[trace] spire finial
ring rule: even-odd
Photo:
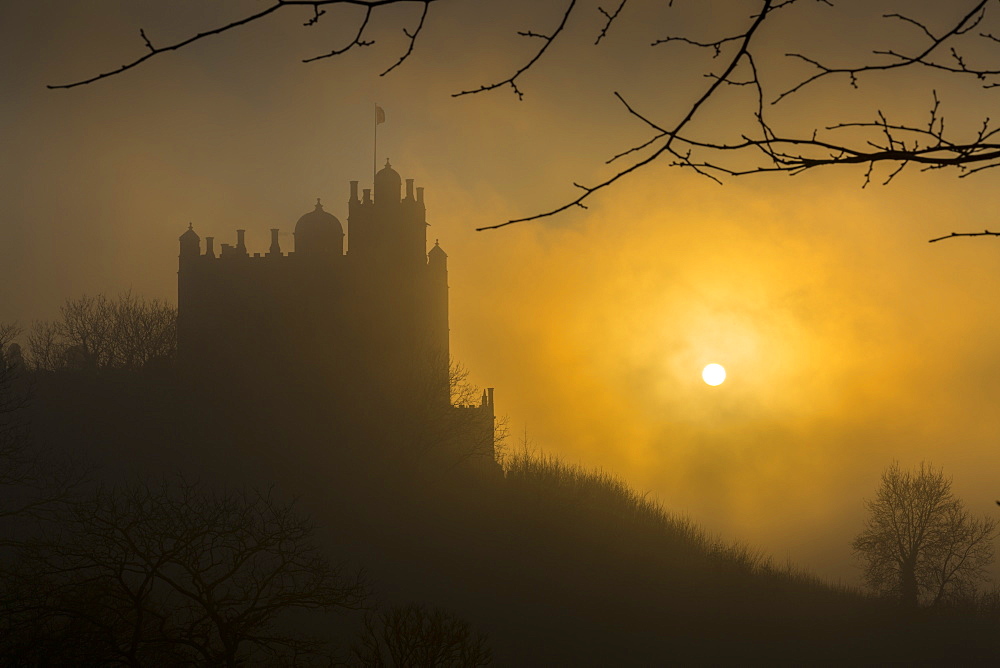
[[[317,197],[316,205],[316,209],[318,210],[322,210],[323,207],[322,206],[321,201],[319,197]]]
[[[193,223],[191,222],[189,222],[189,230],[193,231]]]
[[[390,163],[389,158],[387,158],[385,167],[387,168],[391,168],[391,164]]]
[[[435,239],[435,246],[439,246],[439,240],[437,239]]]

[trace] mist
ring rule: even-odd
[[[285,254],[297,247],[296,223],[317,204],[344,223],[351,257],[351,181],[373,189],[374,172],[386,164],[424,189],[426,247],[447,252],[447,316],[443,364],[460,361],[476,391],[495,387],[489,408],[503,424],[505,455],[553,459],[569,469],[610,475],[679,522],[693,522],[709,541],[748,545],[808,578],[861,591],[864,573],[852,546],[887,466],[940,466],[973,516],[996,514],[1000,315],[989,297],[1000,288],[1000,259],[992,237],[926,243],[934,237],[993,226],[991,172],[960,178],[938,171],[906,170],[883,187],[891,168],[866,182],[866,166],[737,177],[719,184],[693,171],[655,162],[564,213],[494,230],[475,230],[560,206],[617,169],[606,159],[646,139],[646,129],[611,93],[618,90],[639,108],[667,109],[665,123],[704,79],[705,62],[691,58],[687,67],[665,67],[678,45],[648,46],[668,32],[698,34],[719,24],[688,7],[666,24],[666,8],[639,6],[593,46],[604,20],[594,7],[516,87],[457,97],[453,94],[502,79],[530,58],[531,41],[515,34],[557,23],[563,9],[524,2],[430,7],[427,25],[408,60],[385,76],[409,42],[400,29],[420,20],[420,3],[375,12],[369,35],[376,44],[310,63],[300,62],[350,41],[362,8],[337,6],[309,27],[310,7],[252,24],[150,60],[134,70],[67,91],[45,88],[106,71],[144,52],[139,27],[159,46],[256,9],[259,3],[80,3],[48,0],[0,7],[3,159],[0,164],[4,241],[0,246],[0,323],[18,323],[26,333],[38,321],[58,321],[65,302],[86,295],[131,295],[178,305],[178,239],[188,228],[220,244],[235,244],[242,229],[249,256],[268,253],[272,228]],[[281,390],[275,407],[265,387],[244,405],[231,396],[217,405],[204,385],[195,401],[177,384],[166,394],[190,423],[178,425],[154,394],[137,389],[134,410],[164,427],[128,470],[163,473],[184,457],[150,455],[180,438],[213,481],[267,485],[271,473],[289,496],[304,494],[309,512],[363,525],[323,506],[333,503],[309,458],[339,466],[370,466],[331,454],[328,429],[377,442],[362,423],[328,418],[292,433],[249,418],[271,409],[288,425],[325,397],[365,412],[322,384],[343,371],[310,352],[309,362],[328,372]],[[868,118],[876,108],[924,117],[927,87],[905,77],[854,88],[830,86],[778,113],[810,124],[813,110]],[[878,41],[881,33],[867,24],[848,39],[827,41],[806,25],[766,55],[773,60],[811,43],[819,53],[837,55]],[[150,427],[137,418],[110,439],[87,435],[92,457],[120,473],[116,457]],[[966,120],[989,92],[962,92],[944,78],[930,81],[952,123]],[[698,125],[739,137],[727,105],[738,99],[735,91],[705,111]],[[75,414],[37,431],[58,446],[82,424]],[[351,558],[377,560],[386,548],[358,528]],[[708,363],[724,364],[728,377],[718,388],[703,383],[700,370]],[[62,412],[74,392],[104,392],[81,386],[35,406]],[[259,341],[245,356],[278,364]],[[199,453],[205,437],[228,443],[216,454]],[[385,111],[374,147],[374,106]],[[780,65],[781,76],[798,77],[798,65]],[[245,422],[227,436],[223,417]],[[303,353],[283,339],[282,356]],[[246,465],[216,476],[234,458]],[[394,583],[408,582],[393,563]],[[413,554],[425,543],[410,535]],[[268,436],[284,444],[271,453]],[[380,506],[367,518],[392,514]]]

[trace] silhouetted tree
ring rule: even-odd
[[[21,573],[9,582],[6,619],[6,656],[31,665],[203,665],[207,666],[282,665],[324,652],[324,642],[295,631],[288,623],[288,613],[297,610],[328,610],[360,607],[367,591],[358,574],[351,574],[330,563],[313,541],[313,526],[290,505],[259,492],[215,492],[182,480],[171,484],[132,483],[115,489],[100,489],[89,501],[78,504],[56,534],[34,541],[23,549]]]
[[[372,668],[471,668],[492,664],[492,653],[487,644],[486,636],[473,630],[467,622],[442,611],[415,604],[395,606],[367,615],[361,637],[353,649],[354,658],[364,666]]]
[[[448,405],[437,405],[430,387],[418,394],[425,399],[416,405],[423,417],[404,447],[416,458],[430,457],[439,464],[453,466],[472,461],[491,469],[496,467],[497,455],[502,450],[507,434],[508,421],[505,416],[489,420],[488,415],[481,410],[488,394],[469,380],[469,369],[459,362],[450,359],[448,367],[449,401]]]
[[[895,463],[883,472],[879,488],[874,499],[864,502],[868,513],[865,528],[851,545],[863,564],[865,581],[877,592],[898,597],[906,607],[915,608],[921,603],[935,605],[950,597],[963,597],[973,593],[977,583],[986,579],[986,568],[994,559],[993,539],[996,535],[997,519],[971,517],[963,504],[951,491],[951,480],[944,477],[943,472],[923,462],[916,471],[904,471]]]
[[[124,293],[114,300],[102,294],[67,300],[61,308],[61,319],[52,322],[44,321],[34,323],[28,338],[29,362],[34,369],[49,371],[66,368],[81,369],[115,369],[138,370],[155,360],[172,358],[176,348],[176,308],[158,300],[146,300],[129,293]]]
[[[469,380],[470,372],[466,366],[459,362],[452,360],[449,365],[449,382],[451,405],[456,406],[473,405],[480,398],[480,389]]]
[[[949,85],[990,88],[1000,83],[1000,68],[993,48],[1000,39],[1000,7],[988,0],[957,0],[947,3],[907,3],[904,8],[889,0],[861,3],[834,3],[827,0],[757,0],[753,2],[714,1],[658,3],[668,26],[684,26],[680,34],[657,34],[650,45],[659,59],[668,48],[673,58],[658,68],[703,71],[704,84],[673,88],[664,108],[639,108],[615,91],[624,113],[643,124],[648,136],[607,161],[621,166],[593,185],[578,185],[580,193],[554,209],[491,227],[549,216],[583,204],[590,196],[654,162],[666,162],[713,178],[767,172],[797,173],[825,165],[867,165],[863,183],[871,181],[876,163],[893,164],[884,181],[889,182],[908,164],[927,169],[952,167],[965,175],[1000,165],[1000,143],[990,119],[991,99],[979,110],[962,99],[963,118],[946,128],[935,89],[946,76]],[[394,5],[416,5],[423,10],[403,30],[409,40],[405,50],[383,76],[410,57],[434,0],[275,0],[263,7],[175,42],[157,45],[140,29],[145,52],[119,68],[51,88],[70,88],[116,75],[162,54],[267,18],[273,14],[309,10],[306,26],[315,25],[326,14],[355,25],[345,42],[304,62],[333,57],[356,48],[372,46],[370,18]],[[619,22],[628,21],[651,3],[634,0],[591,2],[565,0],[554,8],[550,3],[525,3],[529,27],[517,33],[534,43],[515,71],[454,93],[454,97],[506,89],[523,98],[526,74],[538,66],[556,40],[565,41],[573,30],[583,31],[599,45]],[[876,77],[925,86],[928,107],[896,119],[871,108],[860,118],[846,117],[839,107],[832,118],[821,84],[836,82],[855,88]],[[832,53],[822,53],[819,40],[801,40],[803,33],[833,30],[836,25],[843,35]],[[818,97],[793,108],[784,103],[811,93]],[[722,108],[726,123],[708,117]],[[808,44],[809,52],[794,51],[796,42]],[[923,81],[910,78],[913,71],[927,73]],[[471,33],[481,28],[462,24]]]

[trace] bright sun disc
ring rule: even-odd
[[[711,386],[717,386],[723,383],[726,378],[726,372],[723,366],[715,363],[706,365],[702,372],[702,377],[705,383]]]

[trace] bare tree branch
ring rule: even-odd
[[[143,30],[139,31],[148,50],[146,54],[113,70],[106,71],[88,78],[64,84],[47,85],[48,89],[66,89],[88,84],[116,75],[136,67],[154,57],[167,52],[177,50],[206,38],[224,33],[257,21],[282,9],[291,7],[308,6],[314,11],[313,17],[305,25],[315,25],[321,14],[318,7],[332,5],[350,5],[366,7],[367,12],[357,36],[347,47],[334,51],[327,55],[309,59],[303,62],[309,62],[342,53],[353,46],[367,46],[360,38],[372,10],[390,5],[419,3],[424,5],[424,17],[430,3],[440,0],[276,0],[274,3],[255,13],[162,47],[154,47]],[[411,41],[407,52],[398,62],[382,74],[386,74],[406,59],[413,47],[413,43],[423,24],[423,16],[421,24],[412,35],[404,30]]]
[[[790,97],[807,95],[819,81],[840,80],[857,89],[866,77],[921,69],[987,90],[1000,86],[1000,67],[996,67],[998,4],[989,0],[960,0],[928,6],[915,4],[902,11],[890,5],[880,16],[886,30],[858,56],[844,56],[846,63],[831,62],[830,57],[782,47],[790,26],[817,25],[828,19],[814,12],[837,13],[838,18],[854,19],[855,7],[826,0],[756,0],[755,11],[733,17],[746,28],[733,30],[731,20],[717,21],[710,2],[698,3],[693,10],[714,18],[708,25],[727,25],[715,35],[674,34],[651,41],[651,47],[704,50],[713,62],[704,65],[708,85],[674,101],[676,108],[643,110],[626,101],[626,92],[614,91],[628,116],[638,119],[650,133],[643,140],[617,151],[606,163],[620,167],[610,175],[597,178],[595,184],[572,184],[580,191],[550,210],[477,229],[484,230],[549,217],[577,207],[584,208],[589,197],[655,162],[685,168],[721,184],[723,178],[777,172],[795,175],[818,167],[857,165],[863,169],[862,188],[872,182],[890,184],[910,165],[923,170],[950,168],[962,178],[1000,166],[1000,132],[984,112],[981,122],[954,128],[946,126],[938,94],[928,86],[933,97],[928,122],[878,110],[862,114],[872,121],[822,117],[826,105],[814,105],[804,131],[774,109]],[[339,55],[353,48],[373,45],[374,41],[365,37],[376,9],[407,3],[423,5],[421,15],[415,29],[402,28],[409,44],[395,62],[379,74],[384,77],[412,56],[433,0],[271,0],[262,10],[165,46],[158,46],[140,29],[146,52],[119,68],[79,81],[49,87],[70,88],[120,74],[158,55],[266,18],[282,8],[303,6],[312,12],[304,26],[315,25],[331,6],[361,7],[352,39],[344,45],[303,61],[310,62]],[[570,16],[578,9],[577,0],[566,0],[559,23],[552,31],[522,30],[517,35],[538,41],[525,64],[505,78],[452,94],[454,98],[508,87],[523,100],[522,77],[542,60],[552,44],[568,30]],[[700,123],[710,102],[718,102],[726,89],[745,102],[726,110],[727,123],[703,128]],[[608,1],[595,7],[604,20],[594,43],[601,44],[613,24],[622,22],[628,0]],[[789,61],[806,65],[810,70],[801,75],[774,65],[774,56],[782,54]],[[777,10],[783,15],[799,12],[789,24],[771,20]],[[883,173],[879,163],[889,163]]]
[[[775,99],[775,103],[815,82],[832,75],[848,75],[852,86],[857,87],[857,79],[860,74],[896,69],[913,65],[921,65],[954,73],[973,75],[979,79],[1000,74],[1000,70],[978,69],[968,68],[959,57],[957,66],[950,66],[939,62],[928,60],[928,57],[951,38],[964,34],[979,24],[983,19],[985,7],[990,0],[979,0],[963,17],[941,36],[934,36],[922,22],[895,13],[883,15],[887,18],[896,18],[918,26],[931,42],[916,55],[907,56],[891,50],[875,51],[876,55],[891,56],[896,61],[888,64],[868,64],[852,68],[829,67],[817,61],[798,53],[785,54],[793,58],[797,58],[814,66],[820,71],[782,93]],[[952,56],[958,55],[952,50]]]
[[[358,29],[353,39],[343,47],[338,49],[334,49],[327,53],[305,59],[301,62],[307,63],[322,59],[333,57],[342,54],[356,46],[361,47],[370,46],[376,43],[372,40],[363,40],[362,36],[370,20],[373,11],[373,7],[367,7],[364,18],[358,27]]]
[[[612,24],[618,16],[629,0],[621,0],[618,7],[614,12],[610,13],[601,6],[598,7],[598,11],[607,19],[594,43],[597,46],[607,34]]]
[[[673,142],[684,128],[695,116],[706,101],[710,99],[719,87],[733,72],[746,54],[753,36],[771,9],[772,0],[764,0],[762,9],[744,35],[739,49],[729,61],[722,74],[716,78],[695,102],[672,130],[662,133],[656,140],[664,139],[663,145],[646,158],[636,162],[607,179],[594,186],[584,186],[575,184],[584,191],[582,195],[567,203],[549,211],[489,226],[480,227],[476,230],[498,229],[508,225],[552,216],[574,207],[584,207],[583,202],[594,193],[611,185],[627,175],[652,162],[665,153],[675,156],[683,164],[697,168],[689,159],[689,155],[682,154],[672,148]],[[635,113],[616,90],[615,94],[632,113],[650,125],[649,121]]]
[[[947,235],[929,240],[929,243],[932,243],[943,240],[958,237],[996,236],[1000,236],[1000,232],[992,232],[988,230],[984,230],[983,232],[961,233],[953,232]]]
[[[508,85],[512,88],[519,100],[523,99],[523,94],[516,84],[517,79],[534,65],[543,55],[556,38],[563,30],[576,4],[576,0],[570,0],[560,23],[554,31],[548,35],[527,31],[520,32],[520,36],[541,38],[544,44],[526,64],[506,79],[489,84],[485,84],[476,89],[463,90],[451,96],[456,97],[484,92]]]
[[[423,28],[425,19],[429,8],[429,2],[425,2],[422,13],[417,26],[413,33],[408,32],[404,27],[402,32],[410,39],[406,52],[401,55],[397,62],[381,73],[380,76],[384,76],[388,74],[393,70],[404,62],[411,54],[417,37]]]

